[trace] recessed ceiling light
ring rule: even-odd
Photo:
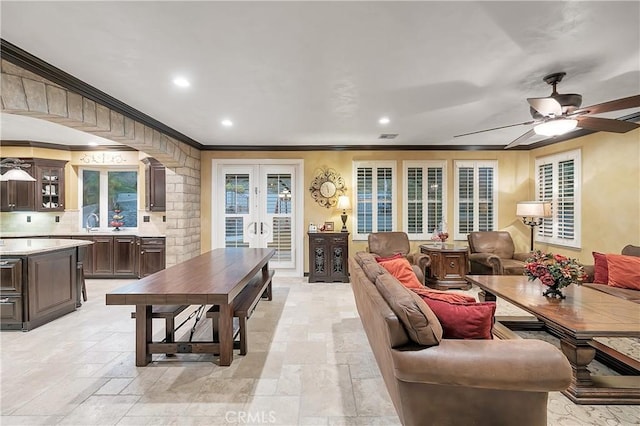
[[[225,127],[231,127],[233,126],[233,122],[232,121],[228,119],[225,119],[221,121],[221,124]]]
[[[386,117],[382,117],[378,120],[379,124],[385,125],[390,123],[390,119],[389,118],[385,116]]]
[[[176,77],[175,79],[174,77],[173,83],[178,86],[183,88],[191,86],[190,85],[190,83],[186,78],[182,77]]]

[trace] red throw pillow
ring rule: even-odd
[[[640,257],[612,254],[607,254],[606,256],[608,267],[608,276],[609,278],[608,285],[615,287],[640,290]]]
[[[431,309],[439,320],[443,330],[443,338],[454,339],[492,339],[492,328],[496,306],[495,302],[465,303],[453,303],[422,296],[423,299]]]
[[[377,261],[401,283],[408,288],[423,288],[422,284],[418,279],[413,270],[408,260],[400,254],[389,258],[378,258]]]
[[[594,260],[594,283],[607,284],[609,280],[608,277],[608,269],[607,258],[605,254],[596,252],[592,252]]]
[[[422,297],[428,297],[432,299],[455,303],[475,303],[476,301],[474,297],[463,294],[447,292],[429,289],[423,287],[421,288],[412,288],[413,291],[418,294]]]

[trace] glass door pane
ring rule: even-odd
[[[268,173],[266,180],[266,209],[264,222],[268,228],[263,230],[267,235],[267,247],[277,250],[271,261],[278,262],[291,262],[293,257],[292,252],[292,210],[291,174],[277,174]]]
[[[256,234],[256,221],[252,223],[250,219],[251,211],[251,196],[250,175],[243,173],[226,173],[224,183],[224,216],[225,220],[224,227],[224,247],[249,247],[249,233],[252,236]]]

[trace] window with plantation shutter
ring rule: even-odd
[[[497,161],[455,161],[455,185],[454,217],[455,221],[454,232],[454,240],[465,240],[468,233],[474,231],[491,231],[497,229]]]
[[[411,240],[428,240],[440,221],[446,218],[446,196],[445,169],[446,161],[403,161],[404,193],[404,213],[403,217],[404,229]]]
[[[395,161],[382,161],[380,162],[354,162],[355,202],[353,215],[354,219],[354,239],[366,239],[369,233],[378,232],[393,231],[396,223]]]
[[[552,207],[552,218],[543,219],[543,224],[536,229],[536,241],[570,247],[580,248],[580,198],[579,189],[581,156],[580,149],[536,159],[535,165],[536,169],[536,200],[550,202]]]

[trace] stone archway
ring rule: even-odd
[[[200,254],[200,150],[119,113],[5,60],[1,60],[0,99],[3,113],[22,115],[49,121],[121,143],[153,156],[168,168],[167,183],[166,235],[167,239],[167,267]]]

